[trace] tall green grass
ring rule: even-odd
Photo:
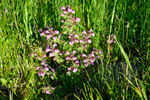
[[[150,83],[149,75],[150,67],[150,26],[150,4],[149,0],[142,0],[138,1],[128,0],[1,0],[0,3],[0,68],[0,94],[1,92],[0,98],[12,99],[13,98],[19,99],[23,97],[28,100],[31,99],[38,99],[42,98],[44,99],[52,97],[55,99],[70,99],[75,98],[74,94],[80,98],[93,98],[99,97],[105,99],[130,99],[132,100],[137,99],[141,99],[145,100],[150,98]],[[96,37],[92,39],[93,45],[103,50],[104,56],[103,58],[97,60],[97,66],[87,68],[80,77],[76,77],[78,78],[76,82],[72,80],[67,82],[67,78],[63,78],[61,85],[65,87],[60,87],[61,95],[58,89],[52,96],[48,96],[40,93],[36,87],[37,83],[35,69],[36,64],[29,56],[32,48],[35,46],[40,46],[40,38],[38,33],[38,29],[48,26],[60,29],[60,14],[60,10],[61,6],[69,5],[76,11],[75,16],[80,17],[82,21],[80,22],[80,26],[88,30],[88,29],[92,28],[94,30]],[[120,71],[116,71],[121,79],[118,83],[117,77],[113,75],[116,74],[112,65],[118,62],[126,62],[128,66],[121,66],[126,70]],[[116,37],[120,44],[111,45],[106,44],[106,36],[110,36],[112,32]],[[83,95],[89,91],[82,91],[79,95],[80,89],[86,89],[85,84],[90,86],[89,93],[94,95],[92,96]],[[130,64],[131,62],[136,66],[136,70],[133,70]],[[131,79],[128,78],[128,68],[131,73]],[[3,12],[6,8],[9,12]],[[70,90],[67,85],[72,87]],[[68,83],[72,81],[72,84]],[[92,89],[96,87],[96,90]],[[83,86],[83,82],[85,83]],[[86,80],[91,79],[88,81]]]

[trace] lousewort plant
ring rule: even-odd
[[[102,57],[102,51],[95,48],[92,48],[94,49],[90,51],[92,40],[91,42],[91,38],[95,36],[95,35],[92,29],[91,29],[88,31],[83,30],[82,32],[77,32],[76,30],[77,26],[78,28],[77,23],[81,22],[79,17],[73,17],[72,13],[73,14],[75,14],[75,11],[69,6],[65,6],[67,7],[61,7],[62,12],[61,15],[62,17],[61,24],[62,22],[61,31],[52,29],[48,25],[46,28],[42,29],[39,30],[40,34],[41,37],[45,40],[42,45],[42,48],[34,50],[34,52],[32,52],[31,56],[36,57],[34,58],[40,62],[40,64],[36,69],[39,76],[40,77],[44,79],[44,77],[49,76],[52,80],[57,79],[56,72],[57,74],[57,67],[62,68],[63,73],[65,73],[69,76],[71,76],[73,74],[79,74],[81,70],[89,66],[94,65],[95,60],[100,57]],[[45,84],[47,86],[43,88],[43,92],[44,92],[47,94],[51,94],[54,89],[54,88],[49,85]]]

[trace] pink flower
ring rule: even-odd
[[[73,50],[73,54],[77,53],[76,52],[76,50]]]
[[[72,45],[75,43],[72,41],[70,41],[69,44]]]
[[[44,30],[45,35],[46,34],[50,32],[48,30]]]
[[[49,68],[47,67],[44,68],[46,69],[44,70],[49,71]]]
[[[57,30],[55,30],[54,33],[59,34],[59,31]]]
[[[109,43],[109,40],[105,41],[108,43]]]
[[[46,37],[46,41],[47,40],[53,35],[48,34]]]
[[[54,49],[55,54],[56,53],[59,53],[59,49]]]
[[[30,57],[34,56],[32,55],[34,54],[30,54]]]
[[[49,73],[51,72],[47,72],[47,75],[51,74]]]
[[[77,68],[76,67],[73,69],[73,73],[77,72]]]
[[[53,90],[55,90],[55,88],[53,87],[50,88]]]
[[[67,5],[66,8],[70,8],[72,6]]]
[[[84,66],[87,67],[88,67],[88,63],[84,63]]]
[[[73,56],[72,58],[73,60],[77,60],[77,57]]]
[[[47,65],[48,64],[44,64],[45,68]]]
[[[94,57],[95,56],[94,53],[91,53],[91,56]]]
[[[80,66],[78,62],[76,65],[76,66]]]
[[[50,94],[52,93],[48,90],[46,90],[46,94]]]
[[[68,55],[70,54],[67,50],[65,54],[69,54]]]
[[[76,11],[72,10],[72,13],[75,14],[75,12]]]
[[[58,40],[61,36],[61,33],[58,37]]]
[[[73,40],[78,43],[78,39]]]
[[[76,59],[75,63],[79,63],[78,59],[77,61]]]
[[[53,29],[54,28],[50,28],[51,32]]]
[[[54,74],[55,72],[55,71],[52,67],[51,69]]]
[[[96,48],[93,48],[93,50],[96,50]]]
[[[50,28],[47,24],[46,28],[50,29]]]
[[[46,53],[52,50],[50,48],[46,48],[45,51]]]
[[[56,61],[56,57],[53,57],[53,60]]]
[[[7,8],[6,10],[5,8],[4,12],[8,12]]]
[[[98,54],[97,56],[96,54],[96,58],[99,58]]]
[[[95,52],[96,51],[92,51],[93,55]]]
[[[44,30],[45,35],[46,34],[50,32],[48,30]]]
[[[55,37],[54,35],[53,40],[56,40],[56,36]]]
[[[66,60],[69,60],[70,59],[69,55],[67,58],[66,56]]]
[[[41,68],[37,67],[36,66],[36,70],[39,70]]]
[[[51,75],[51,79],[54,79],[53,75]]]
[[[55,56],[54,55],[54,53],[52,51],[49,55],[49,57]]]
[[[42,29],[39,29],[40,34],[42,31],[43,33]]]
[[[54,42],[53,47],[56,47],[58,45],[55,43]]]
[[[45,58],[46,56],[47,55],[42,55],[42,58]]]
[[[94,63],[92,62],[89,63],[92,65],[94,65]]]
[[[40,33],[40,36],[46,35],[43,33],[44,32]]]
[[[40,72],[39,70],[38,75],[43,77],[45,73],[41,71]]]
[[[102,51],[98,51],[99,54],[102,54]]]
[[[84,44],[85,49],[87,46],[87,44]]]
[[[95,61],[95,58],[91,58],[90,61],[93,62]]]
[[[35,51],[34,55],[36,56],[37,54]]]
[[[60,16],[65,17],[65,13],[64,15],[62,12]]]
[[[80,22],[80,18],[78,16],[76,19],[76,22]]]
[[[111,44],[113,41],[114,40],[110,40]]]
[[[80,44],[81,43],[85,42],[82,40],[84,39],[80,40]]]
[[[77,33],[75,36],[77,38],[79,38]]]
[[[70,74],[70,71],[67,71],[67,74]]]
[[[72,12],[72,9],[68,8],[68,12]]]
[[[61,52],[60,55],[63,55],[63,52]]]
[[[68,70],[71,70],[72,67],[68,67]]]
[[[59,21],[63,23],[65,21],[63,20]]]
[[[83,29],[82,34],[87,34],[85,30],[84,31]]]
[[[90,32],[93,32],[92,28],[91,27]]]
[[[67,10],[63,10],[65,11],[62,13],[67,14],[68,13]]]
[[[66,9],[63,5],[60,10],[65,10]]]
[[[46,62],[41,62],[41,65],[44,65],[45,63]]]
[[[82,54],[82,57],[88,57],[84,54]]]
[[[84,59],[85,64],[87,61],[88,63],[88,59]]]
[[[87,42],[90,43],[91,43],[91,39],[88,39]]]
[[[90,36],[95,36],[95,34],[94,33],[90,33]]]

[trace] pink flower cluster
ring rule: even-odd
[[[76,13],[75,12],[70,6],[65,6],[67,7],[61,7],[61,9],[63,12],[61,15],[63,19],[60,21],[64,23],[63,24],[61,27],[62,28],[61,31],[55,30],[54,30],[48,26],[45,28],[39,30],[40,34],[40,36],[45,38],[45,41],[43,42],[42,49],[40,52],[42,54],[37,54],[39,53],[37,49],[35,51],[34,50],[30,56],[34,56],[35,58],[36,59],[40,61],[42,63],[35,69],[38,71],[38,75],[41,77],[43,77],[47,75],[51,77],[52,81],[56,76],[56,74],[54,68],[51,68],[50,64],[54,62],[55,62],[59,65],[64,65],[67,71],[67,75],[68,74],[79,72],[81,71],[81,66],[85,67],[84,68],[89,66],[90,65],[94,65],[94,63],[98,57],[99,58],[102,54],[102,51],[95,48],[90,52],[88,51],[92,43],[92,41],[91,37],[94,37],[95,35],[92,29],[91,29],[88,31],[83,30],[82,32],[76,32],[76,24],[81,21],[79,17],[74,17],[71,15]],[[45,91],[46,94],[51,94],[51,90],[47,89]],[[46,60],[48,59],[53,59],[50,61]]]
[[[115,35],[111,34],[110,39],[109,41],[109,37],[110,36],[105,37],[108,38],[108,40],[106,42],[110,44],[112,43],[116,43],[115,39],[114,41],[114,36]]]

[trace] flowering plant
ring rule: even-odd
[[[40,36],[44,38],[45,41],[46,39],[46,43],[43,42],[42,48],[38,49],[37,49],[30,55],[36,57],[34,58],[40,61],[40,67],[36,67],[37,72],[38,70],[38,75],[41,77],[50,76],[51,79],[57,79],[56,75],[57,71],[57,67],[61,68],[63,72],[64,72],[68,75],[74,74],[75,73],[79,74],[80,71],[86,67],[91,66],[89,65],[94,65],[95,60],[101,56],[102,56],[102,51],[95,48],[92,48],[94,49],[90,51],[92,40],[91,42],[91,38],[95,36],[95,35],[92,29],[91,29],[88,31],[83,30],[82,32],[77,32],[76,29],[78,26],[76,25],[80,22],[80,18],[78,17],[73,17],[72,13],[73,14],[75,14],[75,11],[69,6],[65,6],[67,7],[61,7],[61,11],[62,9],[63,13],[61,13],[62,18],[61,22],[62,24],[61,29],[60,31],[56,30],[53,29],[48,26],[46,28],[42,29],[39,30],[40,34]],[[44,91],[48,94],[51,94],[51,90],[54,90],[54,88],[53,88],[49,90],[48,89]]]

